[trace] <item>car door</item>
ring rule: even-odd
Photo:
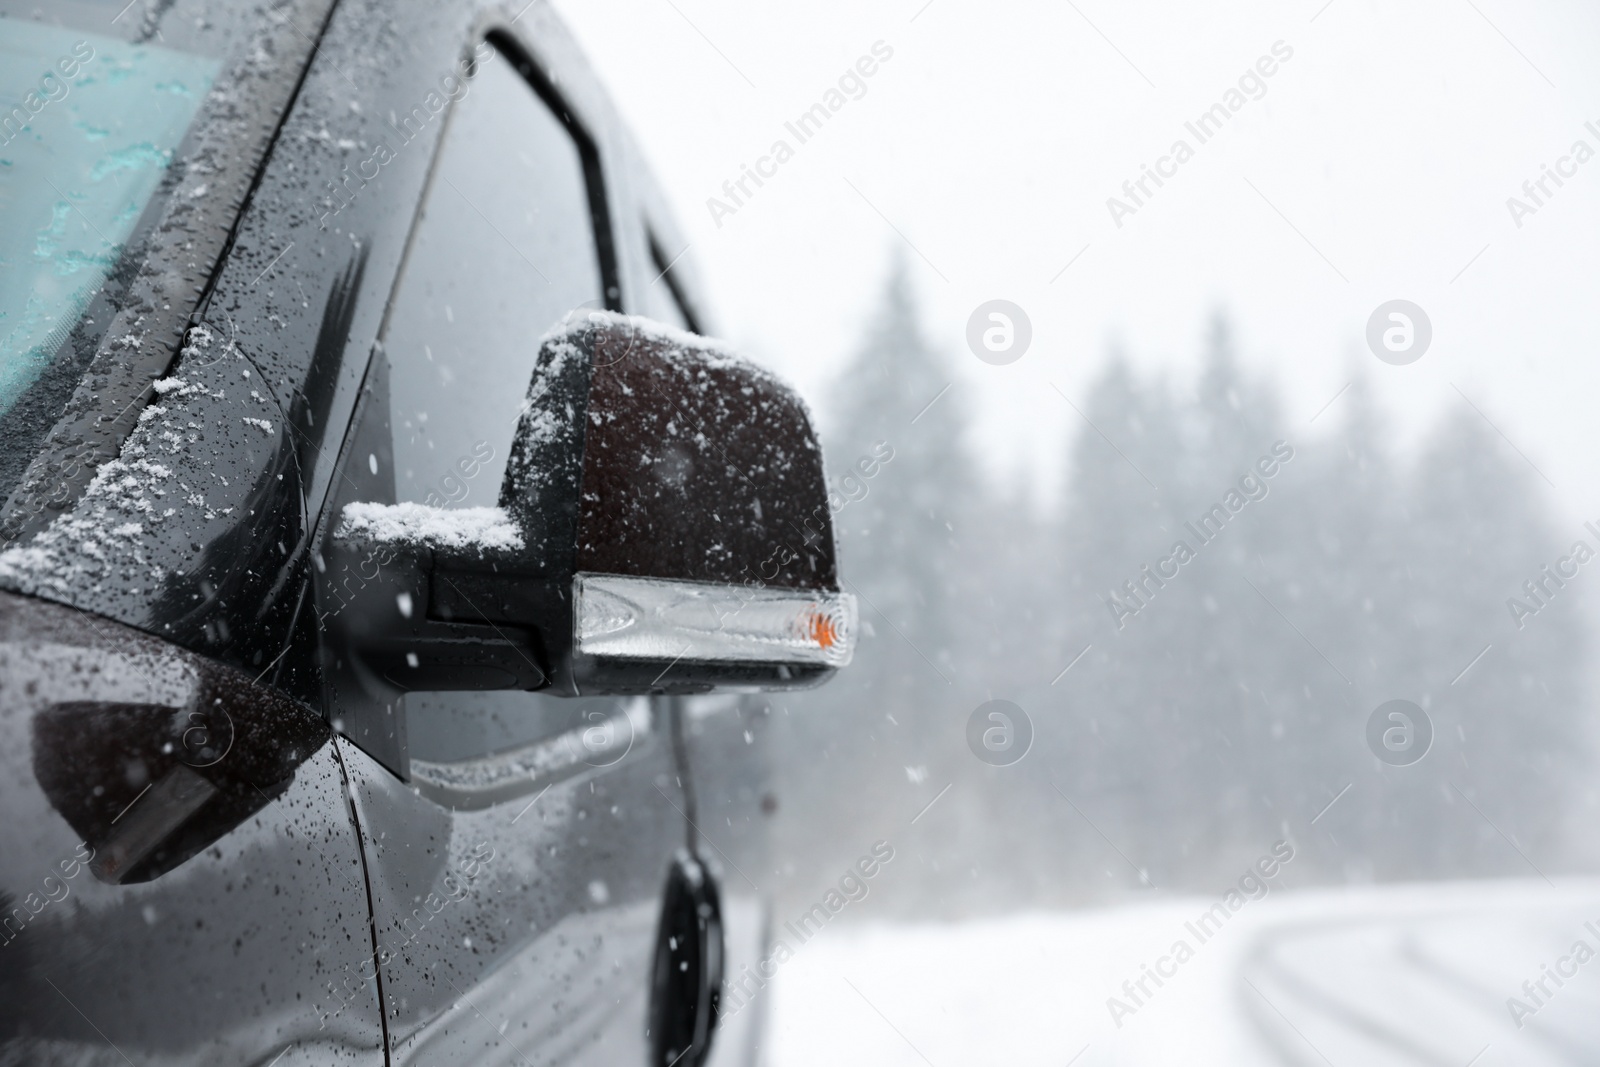
[[[466,43],[476,66],[450,109],[421,205],[393,205],[418,217],[343,452],[319,542],[318,605],[329,710],[341,737],[370,872],[378,945],[376,961],[394,1063],[646,1063],[649,996],[663,883],[686,836],[687,804],[663,707],[643,698],[562,700],[515,688],[518,665],[459,680],[468,691],[430,692],[408,684],[402,667],[365,662],[354,640],[421,602],[380,557],[354,555],[327,535],[347,504],[413,502],[451,510],[494,505],[542,334],[570,313],[615,305],[617,297],[603,180],[593,143],[525,52],[508,36]]]

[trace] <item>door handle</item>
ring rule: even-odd
[[[699,859],[686,850],[677,851],[667,876],[654,962],[649,1035],[653,1067],[697,1067],[707,1061],[717,1020],[724,966],[724,946],[720,894],[714,878]]]

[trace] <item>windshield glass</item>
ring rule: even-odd
[[[179,334],[201,296],[219,240],[212,236],[230,222],[241,184],[213,161],[240,158],[231,148],[250,135],[246,112],[262,105],[258,91],[246,98],[233,90],[243,74],[275,61],[257,39],[285,27],[295,12],[202,0],[66,0],[46,5],[0,0],[0,499],[14,498],[21,477],[67,414],[115,438],[130,397],[114,382],[70,407],[81,380],[93,367],[164,366],[165,345]],[[69,428],[53,447],[97,454],[115,442],[90,440]],[[51,491],[67,491],[60,475],[50,475]],[[110,411],[91,415],[87,408],[104,403]]]
[[[0,210],[7,222],[0,230],[0,418],[9,412],[57,356],[89,301],[105,285],[218,71],[218,61],[149,43],[131,43],[77,29],[7,18],[0,40],[0,99],[8,108],[0,117]]]

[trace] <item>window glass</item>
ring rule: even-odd
[[[179,180],[189,173],[196,130],[212,127],[215,100],[231,88],[231,68],[251,38],[268,27],[265,9],[206,0],[175,0],[132,13],[74,0],[0,0],[0,236],[0,499],[10,494],[76,388],[150,250],[146,239],[175,196],[204,201],[208,187],[214,197],[218,178]]]
[[[567,127],[498,51],[484,60],[452,112],[383,341],[392,366],[391,409],[397,499],[450,507],[494,505],[521,403],[526,393],[542,335],[576,307],[603,307],[601,272],[582,156]]]
[[[10,222],[0,233],[0,307],[0,416],[9,410],[46,369],[89,300],[107,278],[217,73],[218,61],[149,44],[134,45],[77,30],[8,19],[0,47],[0,100],[17,102],[0,117],[0,201]],[[161,99],[167,106],[151,107],[150,100]]]
[[[602,307],[602,273],[584,159],[567,125],[502,52],[489,51],[451,113],[386,328],[396,499],[450,508],[495,504],[509,448],[543,334],[577,307]],[[444,763],[478,758],[610,722],[619,714],[620,701],[559,699],[520,691],[409,693],[404,698],[409,756]]]

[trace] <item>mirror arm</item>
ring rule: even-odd
[[[541,640],[546,612],[538,609],[552,599],[535,580],[512,577],[506,561],[478,558],[415,543],[350,543],[354,551],[383,554],[388,595],[363,597],[358,618],[345,611],[338,616],[351,648],[365,669],[398,691],[535,690],[549,686],[551,657]]]

